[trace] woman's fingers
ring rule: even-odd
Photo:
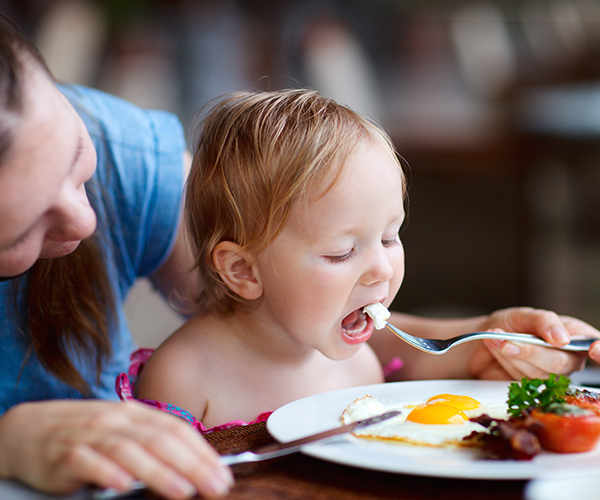
[[[524,307],[499,310],[491,314],[484,323],[484,329],[499,328],[509,331],[534,334],[540,337],[556,347],[561,347],[568,343],[571,336],[579,335],[600,338],[600,331],[583,321],[569,316],[558,316],[555,312]],[[539,360],[541,355],[535,354],[531,347],[525,348],[519,347],[505,347],[504,354],[510,358],[518,359],[521,355],[516,351],[521,350],[525,359],[533,356]],[[590,359],[600,363],[600,342],[595,342],[588,352]],[[564,354],[554,359],[550,364],[558,365],[555,371],[549,373],[559,373],[560,367],[563,362],[568,366],[570,362],[560,359]],[[542,365],[536,365],[543,371],[554,368],[545,360]],[[572,358],[571,364],[578,366],[576,358]]]
[[[95,448],[122,466],[135,477],[145,482],[151,489],[169,498],[177,499],[190,497],[198,492],[207,497],[223,496],[234,482],[230,469],[220,463],[218,455],[198,433],[182,420],[135,403],[123,403],[129,415],[135,422],[134,426],[126,425],[116,433],[116,438],[106,440],[103,436],[94,443]]]
[[[0,477],[20,479],[37,488],[54,493],[69,493],[89,483],[124,491],[130,487],[134,479],[142,480],[153,490],[170,499],[177,500],[187,498],[199,493],[205,497],[214,497],[224,495],[233,483],[232,471],[220,463],[218,455],[202,437],[183,420],[136,403],[113,403],[98,401],[73,402],[56,401],[16,406],[0,418]]]
[[[497,361],[490,351],[482,343],[481,347],[478,347],[473,354],[469,364],[470,373],[473,378],[489,380],[505,380],[510,379],[506,371]]]
[[[134,481],[134,477],[123,468],[116,463],[87,445],[79,445],[70,448],[59,463],[54,467],[49,468],[47,477],[40,477],[33,486],[43,489],[58,492],[69,492],[74,491],[87,484],[94,484],[103,488],[113,488],[119,491],[124,492],[130,489]],[[31,479],[30,483],[34,482],[35,478]]]
[[[600,341],[595,341],[590,348],[589,353],[591,359],[598,363],[600,363]]]
[[[130,472],[135,477],[145,482],[147,486],[159,494],[171,499],[182,499],[190,497],[196,493],[196,487],[175,469],[178,464],[163,462],[157,454],[151,452],[137,439],[124,439],[120,437],[113,437],[95,445],[103,455],[110,458]],[[157,440],[164,442],[169,439],[157,436]],[[137,433],[141,433],[138,428]]]
[[[517,380],[524,376],[532,378],[547,378],[550,373],[567,374],[583,369],[585,362],[585,355],[581,353],[575,353],[544,347],[512,342],[493,340],[484,340],[485,344],[501,366],[505,369],[512,379]]]
[[[600,339],[600,331],[589,324],[579,319],[568,316],[558,316],[564,326],[569,331],[570,335],[582,335],[592,337],[596,337]]]
[[[496,362],[506,374],[506,379],[513,380],[520,380],[524,375],[516,365],[512,362],[506,359],[501,353],[500,349],[498,345],[495,341],[488,342],[488,340],[484,340],[485,345],[487,346],[490,352],[495,359]]]
[[[559,347],[568,343],[570,338],[570,334],[565,325],[556,313],[549,311],[524,307],[499,310],[490,315],[488,322],[489,324],[488,328],[501,328],[507,331],[521,333],[528,333],[536,335],[555,346]]]
[[[156,427],[145,422],[139,423],[128,441],[120,440],[115,443],[103,441],[97,444],[100,450],[120,464],[155,491],[170,498],[186,498],[199,491],[203,496],[212,497],[225,494],[233,483],[233,479],[229,469],[220,464],[217,454],[199,435],[184,422],[161,413],[160,432],[156,432]]]

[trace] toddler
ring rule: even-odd
[[[374,329],[373,320],[362,311],[365,306],[377,302],[389,305],[400,287],[404,272],[404,252],[398,233],[404,219],[405,178],[389,137],[380,127],[349,109],[308,89],[270,92],[244,92],[231,95],[215,106],[204,120],[187,186],[186,216],[204,289],[199,299],[204,312],[191,319],[155,351],[137,380],[137,398],[166,402],[179,408],[181,415],[210,429],[233,421],[250,421],[293,400],[320,392],[384,381],[381,363],[366,343]]]

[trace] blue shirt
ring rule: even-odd
[[[113,286],[117,306],[118,324],[111,333],[113,355],[103,366],[99,383],[96,382],[95,363],[84,359],[74,359],[74,363],[91,388],[91,398],[118,399],[114,388],[117,375],[128,369],[130,353],[136,348],[122,308],[127,294],[137,278],[150,275],[159,268],[169,256],[177,234],[183,187],[183,155],[185,148],[185,139],[181,124],[175,116],[167,112],[146,110],[99,91],[77,86],[58,86],[85,122],[97,152],[98,164],[93,179],[85,186],[97,186],[101,195],[95,206],[98,222],[98,230],[105,234],[108,273]],[[81,393],[60,381],[44,369],[33,352],[27,357],[29,342],[16,328],[9,311],[14,308],[10,280],[0,283],[0,414],[19,402],[63,398],[80,399],[84,397]]]

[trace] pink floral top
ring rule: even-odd
[[[189,412],[175,405],[154,400],[142,399],[136,399],[134,396],[134,388],[137,377],[142,368],[154,351],[154,349],[144,348],[135,351],[130,355],[131,362],[128,373],[122,373],[116,378],[115,389],[120,399],[124,401],[137,401],[165,412],[172,414],[185,420],[193,427],[203,434],[245,425],[261,422],[265,422],[273,411],[261,413],[256,420],[249,422],[241,420],[236,420],[210,428],[206,427]],[[403,367],[403,362],[398,358],[394,358],[384,369],[384,374],[386,377]]]

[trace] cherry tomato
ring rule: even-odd
[[[564,414],[560,415],[553,413],[545,413],[538,410],[532,410],[531,416],[539,425],[535,426],[532,430],[538,438],[543,448],[550,451],[561,453],[569,453],[584,452],[593,449],[600,438],[600,415],[583,415],[583,416]]]
[[[591,393],[583,393],[576,395],[569,395],[565,396],[565,402],[582,408],[591,410],[600,415],[600,397],[598,397],[596,393]]]

